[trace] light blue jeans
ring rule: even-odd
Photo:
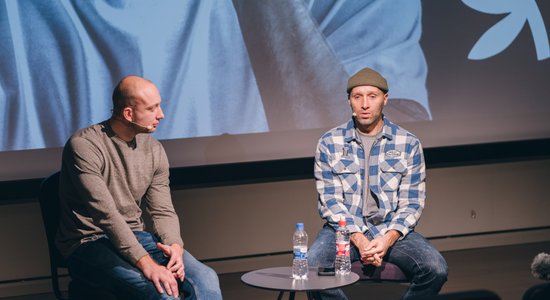
[[[438,250],[434,248],[430,242],[417,232],[410,232],[405,238],[396,242],[388,251],[383,259],[400,267],[410,280],[411,284],[401,299],[409,299],[415,297],[419,297],[436,295],[447,280],[448,270],[447,263]],[[335,239],[335,230],[326,223],[319,233],[316,239],[308,251],[308,263],[310,267],[316,267],[320,266],[327,267],[333,266],[336,254]],[[315,299],[348,299],[340,288],[316,293],[312,293]],[[353,245],[350,250],[351,262],[359,260],[360,256],[357,248]],[[371,241],[372,237],[367,232],[367,236]]]
[[[78,247],[67,259],[70,276],[75,279],[83,281],[93,287],[98,287],[108,290],[120,299],[176,299],[166,293],[159,294],[152,282],[145,278],[141,271],[127,261],[116,250],[107,237],[88,242]],[[222,299],[218,277],[214,270],[198,261],[189,253],[185,251],[183,256],[185,269],[185,282],[178,281],[180,293],[186,299]],[[156,246],[158,239],[153,235],[147,232],[140,231],[134,233],[139,242],[157,263],[165,266],[169,261]]]

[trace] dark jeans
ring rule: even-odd
[[[388,251],[383,259],[400,267],[411,280],[411,284],[405,293],[402,298],[407,299],[413,297],[436,295],[440,290],[447,279],[448,270],[447,263],[438,250],[433,247],[430,242],[418,233],[414,232],[410,232],[405,238],[396,242]],[[335,239],[335,230],[327,224],[321,230],[308,252],[308,263],[310,267],[327,266],[333,266],[336,254]],[[317,299],[348,299],[341,289],[334,289],[314,294]],[[359,260],[360,256],[357,248],[353,246],[350,252],[352,262]],[[367,236],[369,240],[373,237]]]
[[[153,283],[144,276],[141,271],[124,259],[115,249],[108,238],[100,238],[100,239],[82,244],[68,259],[69,274],[73,278],[85,282],[91,286],[108,290],[120,299],[176,299],[165,292],[161,294],[157,291]],[[219,290],[219,283],[215,272],[192,257],[189,253],[184,252],[184,261],[186,276],[183,282],[178,280],[178,284],[181,298],[186,299],[197,299],[200,292],[207,295],[211,292],[216,295],[211,299],[221,299],[221,294]],[[153,235],[147,232],[134,232],[139,242],[157,263],[164,265],[168,264],[168,259],[156,246],[158,239]],[[200,290],[205,286],[212,286],[209,291]]]

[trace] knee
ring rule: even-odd
[[[446,282],[448,277],[448,271],[445,264],[445,268],[440,268],[434,269],[433,274],[437,281],[438,281],[442,284]]]
[[[210,285],[215,284],[217,287],[219,284],[219,278],[217,273],[210,267],[206,265],[204,265],[203,276],[202,276],[204,281],[205,280],[208,285]]]
[[[308,251],[308,264],[313,267],[316,267],[322,265],[332,264],[334,260],[336,253],[335,243],[335,239],[334,235],[326,234],[322,231],[317,238],[310,247]]]
[[[199,272],[195,274],[192,278],[186,277],[192,285],[196,295],[198,299],[221,299],[221,290],[219,284],[219,279],[217,273],[213,269],[206,265],[202,265]]]
[[[308,265],[311,266],[316,266],[318,265],[320,249],[316,243],[314,243],[309,247],[307,255]]]
[[[445,283],[447,281],[448,273],[448,267],[446,262],[442,257],[439,258],[431,261],[425,266],[427,270],[428,275],[432,280],[440,283],[441,284]]]
[[[327,246],[323,241],[316,240],[308,250],[308,258],[307,258],[309,266],[314,267],[315,267],[319,266],[325,262],[327,256],[331,255],[326,253],[331,251],[329,250],[335,246],[329,248],[328,244]]]
[[[194,274],[193,278],[188,278],[197,285],[201,286],[202,287],[207,287],[218,286],[219,284],[219,279],[217,274],[213,269],[208,266],[203,264],[200,268],[199,272]]]

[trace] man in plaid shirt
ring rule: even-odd
[[[386,80],[374,70],[365,67],[349,79],[347,91],[353,118],[346,123],[330,130],[321,137],[317,147],[314,172],[319,196],[318,203],[320,216],[327,221],[309,250],[309,266],[333,266],[335,258],[335,234],[340,218],[344,217],[351,236],[351,260],[379,267],[384,260],[393,263],[401,268],[412,282],[402,298],[436,295],[447,280],[447,265],[443,257],[427,240],[414,230],[424,208],[425,194],[425,166],[422,147],[417,137],[386,118],[382,112],[388,100],[388,85]],[[338,289],[319,293],[319,298],[347,299],[342,291]]]

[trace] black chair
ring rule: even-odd
[[[47,238],[50,262],[50,269],[52,280],[52,288],[57,299],[61,300],[72,299],[116,299],[116,297],[107,291],[90,286],[85,283],[75,280],[71,280],[69,284],[68,299],[61,291],[59,281],[59,269],[67,269],[67,263],[55,245],[55,239],[59,224],[60,212],[58,192],[59,180],[60,173],[56,172],[45,179],[42,183],[40,188],[39,199],[43,220]]]

